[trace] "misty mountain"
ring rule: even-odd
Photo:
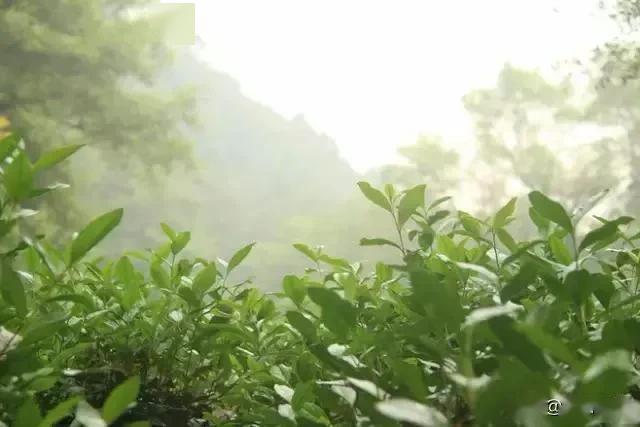
[[[328,136],[318,133],[300,115],[289,120],[243,95],[237,82],[190,55],[183,54],[177,59],[174,66],[160,78],[159,86],[168,90],[187,87],[192,89],[195,95],[196,125],[186,127],[185,133],[192,146],[192,161],[177,161],[168,169],[161,166],[151,166],[154,177],[148,178],[150,166],[134,160],[118,161],[119,153],[106,154],[89,148],[74,161],[77,176],[87,177],[74,184],[77,200],[91,201],[97,213],[108,207],[125,207],[124,221],[109,242],[112,250],[135,247],[142,249],[163,239],[158,223],[165,221],[177,230],[197,231],[189,247],[194,252],[228,259],[234,250],[251,241],[259,242],[254,255],[268,260],[274,250],[288,252],[293,239],[288,224],[292,218],[321,216],[334,210],[355,193],[357,175],[339,155],[336,145]]]

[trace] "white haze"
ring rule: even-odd
[[[245,95],[266,105],[288,118],[301,113],[315,129],[332,137],[344,158],[359,172],[396,160],[396,147],[414,142],[420,133],[440,133],[449,143],[469,149],[470,126],[460,100],[469,90],[492,85],[505,62],[550,73],[560,61],[584,57],[595,45],[611,36],[614,30],[610,21],[597,8],[597,0],[487,0],[483,1],[335,0],[196,0],[196,33],[202,44],[201,54],[214,67],[229,74],[239,81]]]

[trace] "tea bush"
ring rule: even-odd
[[[31,162],[18,135],[9,135],[0,141],[1,180],[0,209],[0,326],[0,421],[15,427],[75,425],[92,426],[287,426],[594,425],[626,425],[640,422],[638,352],[640,348],[639,289],[640,253],[631,217],[596,218],[601,225],[581,236],[576,231],[581,215],[568,213],[560,204],[537,191],[529,193],[529,217],[538,234],[533,240],[517,241],[509,232],[518,200],[512,199],[492,217],[484,219],[442,209],[447,198],[426,201],[424,184],[402,191],[386,185],[381,191],[364,182],[358,184],[365,197],[388,213],[398,239],[362,238],[361,245],[383,245],[402,256],[399,265],[376,264],[373,271],[299,243],[293,246],[309,259],[309,269],[283,277],[281,293],[267,296],[232,274],[249,255],[253,244],[241,248],[226,261],[183,257],[191,233],[160,225],[167,242],[153,250],[129,252],[116,259],[89,258],[90,250],[117,226],[124,212],[115,209],[94,220],[59,248],[40,235],[31,235],[19,225],[36,212],[22,207],[27,202],[61,186],[42,186],[38,174],[76,152],[78,145],[56,149]]]

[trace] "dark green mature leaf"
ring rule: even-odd
[[[599,242],[607,241],[618,232],[618,226],[627,224],[634,219],[630,217],[624,216],[615,220],[608,222],[600,227],[589,232],[584,238],[580,244],[579,249],[581,251]]]
[[[424,308],[425,312],[433,321],[442,322],[445,326],[451,330],[458,330],[464,318],[464,313],[457,290],[452,285],[443,282],[434,274],[425,270],[419,270],[410,273],[411,284],[414,294],[412,298]]]
[[[32,165],[25,152],[20,152],[20,154],[13,159],[12,163],[5,168],[4,179],[4,186],[9,196],[15,200],[19,201],[30,195],[33,187],[34,172]]]
[[[382,192],[374,188],[367,182],[362,181],[357,183],[361,191],[365,196],[368,199],[375,204],[390,212],[393,210],[390,203]]]
[[[308,296],[311,300],[322,308],[322,320],[325,326],[341,338],[346,338],[349,334],[351,330],[355,327],[357,315],[355,308],[350,304],[334,292],[324,288],[314,288],[307,289]]]
[[[426,185],[422,184],[423,185],[418,185],[406,191],[399,203],[398,208],[398,222],[400,226],[404,225],[407,221],[416,211],[420,207],[424,206],[424,196]]]
[[[503,227],[508,223],[508,219],[512,216],[515,211],[516,206],[517,198],[511,198],[495,215],[492,224],[494,229],[499,229]]]
[[[290,311],[285,314],[290,325],[300,332],[305,338],[311,341],[315,339],[316,335],[316,328],[312,322],[299,312],[295,311]]]
[[[68,265],[71,266],[80,259],[90,250],[108,235],[121,221],[123,213],[123,209],[117,209],[100,216],[96,218],[86,226],[83,230],[79,232],[75,239],[72,241]]]
[[[566,277],[564,283],[571,296],[576,304],[579,305],[584,303],[593,291],[594,284],[593,283],[591,274],[587,271],[582,269],[580,270],[571,271]]]
[[[207,292],[213,285],[216,281],[217,277],[217,268],[215,263],[210,263],[199,272],[193,280],[193,289],[197,294],[201,294]]]
[[[0,280],[1,294],[6,301],[16,309],[16,313],[21,317],[25,317],[28,311],[27,302],[24,286],[20,278],[13,268],[9,259],[3,259],[0,265],[1,270],[0,275]]]
[[[161,263],[156,261],[151,264],[150,269],[150,275],[153,280],[159,287],[167,289],[171,286],[171,278],[168,273],[163,267]]]
[[[127,380],[119,385],[110,393],[105,402],[102,409],[102,417],[107,423],[111,423],[118,419],[123,414],[130,404],[135,403],[137,397],[140,390],[140,378],[136,376]]]
[[[247,245],[236,252],[231,258],[228,264],[226,271],[227,277],[231,272],[233,270],[248,256],[256,242]]]
[[[23,404],[22,404],[17,413],[16,418],[12,426],[17,427],[36,427],[41,423],[42,419],[38,405],[34,402],[32,398],[27,398]]]
[[[33,166],[34,172],[38,172],[48,168],[57,164],[61,162],[65,159],[72,155],[85,145],[83,144],[79,144],[77,145],[70,145],[61,147],[45,153],[35,162]]]
[[[528,197],[533,208],[541,215],[545,218],[555,223],[570,233],[573,233],[574,228],[571,219],[561,204],[549,198],[545,195],[538,191],[534,191],[529,193]]]
[[[488,321],[491,331],[499,338],[508,354],[514,356],[533,371],[545,371],[548,367],[546,362],[540,349],[530,341],[528,337],[516,329],[516,322],[511,318],[504,316],[490,318]]]

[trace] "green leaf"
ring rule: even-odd
[[[539,191],[534,191],[529,193],[529,200],[535,211],[548,220],[555,223],[570,233],[573,233],[574,229],[570,218],[561,204],[549,198]]]
[[[297,330],[307,339],[311,341],[315,340],[316,334],[316,328],[314,324],[302,314],[296,311],[287,311],[286,316],[287,320],[291,326],[292,326]]]
[[[551,235],[549,238],[549,245],[551,252],[556,260],[562,264],[567,265],[571,264],[574,261],[569,250],[560,238],[555,235]]]
[[[514,214],[516,206],[517,198],[514,197],[497,212],[494,216],[493,222],[492,224],[494,229],[499,229],[507,225],[509,218]]]
[[[511,318],[504,316],[499,316],[488,319],[488,321],[491,331],[499,338],[507,352],[515,357],[533,371],[546,371],[548,366],[540,349],[530,341],[528,337],[515,329],[516,322]]]
[[[575,303],[579,306],[584,303],[593,291],[593,284],[591,280],[591,275],[587,270],[573,270],[567,275],[564,281],[564,284],[572,297]]]
[[[0,162],[4,162],[13,152],[18,146],[21,140],[21,138],[17,134],[13,133],[0,139]]]
[[[199,272],[194,279],[192,287],[194,291],[198,294],[202,294],[206,292],[213,286],[216,281],[217,277],[217,268],[215,263],[210,263]]]
[[[410,392],[413,398],[423,400],[425,391],[427,388],[424,379],[424,374],[422,368],[414,364],[408,363],[401,360],[391,360],[390,365],[395,375],[399,378],[400,382],[406,386]]]
[[[401,250],[400,246],[394,242],[391,241],[387,239],[381,238],[362,238],[360,241],[360,245],[363,246],[382,246],[386,245],[394,247],[400,250]]]
[[[389,212],[392,212],[392,208],[389,201],[382,192],[374,188],[367,182],[362,181],[357,183],[361,191],[365,196],[368,199],[375,204],[381,207]]]
[[[419,403],[409,399],[401,398],[392,398],[375,404],[376,409],[385,416],[400,422],[407,422],[417,426],[425,427],[446,426],[448,421],[445,416],[435,408]]]
[[[498,228],[500,229],[495,230],[497,236],[500,242],[509,249],[512,253],[517,251],[518,247],[517,243],[513,237],[503,228]]]
[[[33,180],[34,176],[33,167],[25,152],[21,152],[18,156],[13,159],[12,163],[5,168],[4,179],[4,186],[9,196],[13,199],[19,201],[29,196],[33,187]]]
[[[80,259],[90,250],[108,235],[121,221],[123,213],[123,209],[117,209],[100,216],[95,219],[84,228],[71,243],[71,248],[68,266],[71,266]]]
[[[474,310],[466,316],[463,327],[467,327],[474,326],[479,323],[484,322],[499,316],[510,316],[523,309],[523,307],[509,302],[507,304],[503,305],[479,308]]]
[[[182,251],[186,246],[190,240],[191,236],[190,232],[181,232],[177,234],[171,245],[171,250],[174,255],[176,255]]]
[[[307,290],[310,299],[322,308],[322,321],[327,328],[341,338],[346,338],[355,326],[357,314],[354,307],[334,292],[329,289],[312,287]]]
[[[520,323],[516,325],[516,329],[524,334],[536,345],[552,356],[563,362],[575,367],[579,364],[573,352],[564,341],[546,332],[537,326],[529,324]]]
[[[60,421],[70,415],[75,407],[81,399],[78,397],[72,397],[62,402],[57,405],[52,409],[48,411],[46,415],[38,427],[51,427],[55,425]]]
[[[233,269],[234,270],[249,254],[255,244],[256,243],[252,243],[237,251],[232,257],[229,262],[226,271],[227,277]]]
[[[0,277],[0,288],[3,298],[16,309],[17,314],[21,317],[25,317],[28,311],[26,294],[23,284],[18,274],[14,271],[10,261],[5,258],[0,265],[1,266]]]
[[[154,261],[150,267],[150,273],[151,277],[156,284],[160,287],[166,289],[171,288],[171,279],[168,272],[163,268],[162,264],[158,261]]]
[[[301,243],[295,243],[297,244],[293,244],[293,247],[300,252],[315,262],[318,262],[319,256],[320,254],[315,251],[306,245]]]
[[[140,390],[140,377],[135,376],[118,385],[109,395],[106,400],[102,409],[102,417],[107,423],[111,423],[118,419],[126,410],[130,404],[135,402]]]
[[[18,410],[15,421],[11,426],[18,427],[32,427],[37,426],[41,423],[42,419],[39,408],[32,398],[27,398]]]
[[[426,185],[422,184],[423,185],[418,185],[406,191],[399,203],[398,208],[398,222],[400,226],[404,225],[407,221],[416,211],[420,207],[424,206],[424,197]]]
[[[55,165],[59,163],[73,154],[85,145],[83,143],[78,145],[70,145],[61,147],[48,152],[42,155],[34,164],[33,168],[34,172],[38,172],[48,168]]]
[[[283,278],[283,289],[285,293],[296,305],[300,305],[304,299],[306,295],[306,289],[303,281],[297,277],[293,275],[288,275]]]
[[[633,218],[624,216],[626,217],[621,217],[613,221],[608,222],[600,227],[588,232],[580,244],[579,251],[581,251],[599,242],[608,241],[618,232],[618,226],[627,224],[633,220]]]
[[[172,241],[176,240],[177,234],[169,225],[165,223],[160,223],[161,228],[167,237]]]

